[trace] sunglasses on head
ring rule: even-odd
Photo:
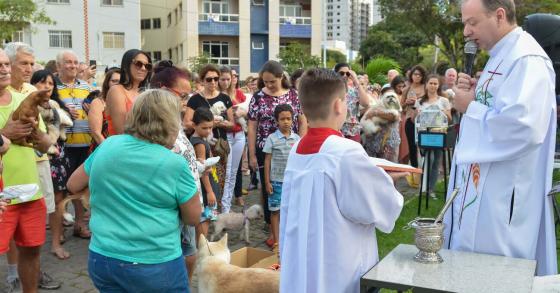
[[[220,81],[219,80],[219,77],[207,77],[206,76],[205,81],[209,83],[213,81],[216,82]]]
[[[152,69],[152,64],[150,63],[144,63],[138,60],[136,60],[131,63],[139,70],[142,70],[140,69],[144,68],[148,71],[151,71]]]
[[[348,77],[352,76],[351,75],[349,71],[344,72],[346,71],[341,71],[338,73],[342,76],[346,76],[345,75]]]

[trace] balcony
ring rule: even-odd
[[[239,65],[239,58],[233,57],[211,57],[209,60],[210,63],[220,65],[226,65],[232,67],[238,67]]]
[[[297,17],[289,16],[291,17],[280,16],[280,37],[287,38],[311,38],[311,17]]]
[[[239,36],[239,14],[222,14],[204,13],[200,13],[199,16],[199,35],[233,36]]]
[[[199,21],[218,22],[226,22],[235,23],[239,22],[239,14],[218,14],[206,13],[203,13],[199,14]]]

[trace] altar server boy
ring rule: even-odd
[[[395,189],[392,177],[373,163],[359,143],[344,138],[339,131],[347,115],[347,107],[345,99],[346,86],[343,80],[336,72],[325,69],[311,69],[305,73],[300,82],[299,97],[303,111],[308,120],[309,131],[291,150],[285,172],[282,194],[280,225],[281,292],[359,292],[359,281],[361,276],[379,261],[375,228],[386,233],[391,232],[403,206],[403,196]],[[391,175],[396,178],[406,174],[400,173]]]

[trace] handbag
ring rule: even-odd
[[[227,160],[227,158],[230,152],[230,147],[229,142],[225,139],[221,138],[220,132],[220,128],[216,128],[216,129],[218,133],[218,137],[216,143],[214,147],[214,155],[218,156],[223,160]]]

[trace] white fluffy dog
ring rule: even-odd
[[[214,116],[214,120],[217,121],[223,121],[224,118],[221,116],[227,109],[224,103],[220,101],[215,103],[210,107],[210,110]]]
[[[248,243],[250,243],[249,236],[249,232],[250,220],[261,218],[263,217],[264,213],[263,209],[261,205],[255,204],[248,209],[243,213],[227,213],[219,214],[216,221],[214,223],[214,232],[210,238],[212,242],[223,230],[239,230],[244,229],[244,233],[240,233],[240,240],[244,239]]]
[[[248,110],[245,103],[241,104],[238,104],[236,108],[235,107],[234,116],[236,121],[242,128],[244,132],[247,132],[247,122],[246,118],[245,118],[248,112]]]
[[[363,128],[364,134],[372,134],[376,133],[380,130],[381,126],[390,123],[381,117],[375,116],[368,118],[369,114],[374,111],[378,111],[380,110],[384,112],[392,113],[399,117],[402,110],[398,96],[394,91],[387,91],[382,95],[380,99],[376,101],[372,101],[368,109],[364,114],[360,122]]]

